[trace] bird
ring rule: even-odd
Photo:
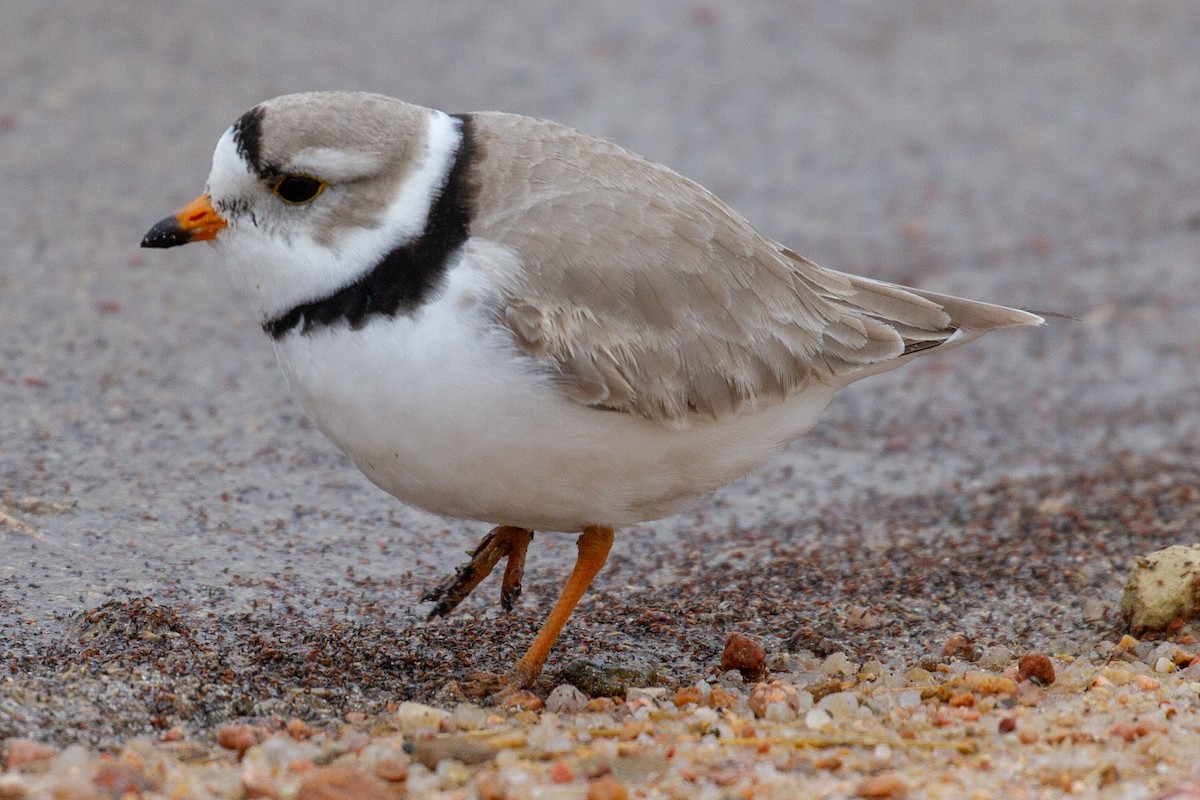
[[[493,111],[451,114],[366,92],[307,92],[269,99],[240,116],[219,138],[203,195],[150,228],[141,246],[162,249],[207,240],[259,319],[290,387],[314,423],[374,484],[404,503],[438,514],[494,525],[463,565],[427,593],[435,617],[448,614],[505,558],[500,601],[509,610],[520,595],[525,555],[536,531],[578,534],[576,562],[543,626],[515,665],[485,684],[498,694],[534,687],[557,637],[607,559],[617,529],[675,514],[690,501],[753,471],[814,424],[838,388],[929,354],[949,350],[996,329],[1043,324],[1042,315],[823,268],[755,229],[747,219],[696,182],[610,142],[550,121]]]

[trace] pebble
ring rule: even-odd
[[[610,774],[605,774],[591,781],[589,785],[586,800],[629,800],[630,795],[628,789],[624,784],[620,783]]]
[[[985,649],[977,662],[979,666],[989,670],[999,671],[1012,662],[1013,653],[1010,649],[1002,645],[992,645]]]
[[[884,772],[869,777],[860,783],[855,790],[855,796],[863,798],[903,798],[907,796],[908,786],[901,776],[893,772]]]
[[[222,727],[217,734],[217,743],[223,748],[234,751],[240,759],[248,749],[264,741],[268,735],[268,731],[261,726],[249,725],[234,725]]]
[[[757,684],[753,687],[748,702],[749,707],[756,717],[761,718],[765,717],[769,706],[777,705],[792,712],[790,716],[794,719],[799,708],[798,692],[794,686],[778,681],[773,681]],[[776,710],[776,716],[782,713]]]
[[[748,681],[760,680],[765,673],[766,654],[764,648],[748,636],[735,632],[729,634],[726,640],[722,654],[720,663],[722,671],[736,670]]]
[[[674,705],[678,708],[691,704],[699,705],[703,704],[706,705],[707,695],[696,686],[683,687],[676,691],[673,700]]]
[[[560,681],[574,685],[590,697],[623,697],[630,687],[648,686],[655,683],[657,675],[653,670],[642,669],[626,666],[604,666],[582,659],[578,659],[569,664],[558,676]]]
[[[29,739],[13,739],[8,742],[8,753],[6,761],[7,770],[15,770],[54,758],[59,753],[55,748],[37,741]]]
[[[354,769],[338,766],[330,766],[313,770],[302,782],[295,796],[297,800],[397,800],[397,795],[387,783],[375,777]]]
[[[823,697],[817,704],[817,709],[826,711],[835,720],[842,722],[848,721],[853,717],[859,706],[857,695],[850,692],[836,692]]]
[[[821,666],[820,670],[824,675],[832,677],[841,675],[848,676],[856,675],[857,669],[843,652],[835,652],[828,656]]]
[[[1033,680],[1040,685],[1047,686],[1055,682],[1055,671],[1052,663],[1047,655],[1039,653],[1029,653],[1020,657],[1018,664],[1020,678]]]
[[[460,703],[455,706],[448,719],[457,729],[467,731],[477,730],[486,727],[491,714],[488,710],[471,703]]]
[[[818,707],[809,710],[805,716],[805,724],[809,729],[816,730],[820,730],[833,725],[833,718],[827,710],[823,708]]]
[[[943,648],[942,652],[943,658],[951,658],[960,659],[966,661],[974,661],[976,658],[975,648],[971,642],[965,635],[960,632],[956,632],[950,636]]]
[[[590,698],[579,689],[571,684],[560,684],[553,689],[545,701],[547,710],[554,713],[565,714],[573,714],[578,713],[586,709]]]
[[[393,715],[393,720],[400,731],[407,732],[415,732],[422,729],[428,729],[437,730],[441,722],[450,717],[450,712],[441,709],[415,702],[402,702]]]
[[[522,710],[531,711],[535,711],[541,709],[545,705],[541,698],[532,692],[527,690],[521,690],[510,695],[501,702],[501,707],[508,711],[518,711]]]
[[[1200,618],[1200,543],[1189,545],[1175,545],[1133,559],[1121,602],[1121,610],[1131,629],[1136,633],[1166,630],[1174,620]]]

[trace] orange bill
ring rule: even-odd
[[[213,208],[210,198],[207,194],[203,194],[174,215],[165,218],[153,226],[140,243],[142,247],[157,248],[166,248],[198,241],[212,240],[229,223]]]

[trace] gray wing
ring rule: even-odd
[[[840,385],[898,364],[906,356],[944,343],[961,330],[979,334],[989,329],[1041,321],[1025,312],[908,289],[821,268],[756,232],[746,220],[696,183],[616,146],[552,123],[512,115],[474,114],[481,174],[471,234],[516,252],[524,268],[506,277],[500,317],[523,350],[550,363],[565,393],[579,402],[679,425],[692,415],[714,418],[779,403],[811,380]]]

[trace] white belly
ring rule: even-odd
[[[440,514],[542,530],[575,531],[592,524],[615,526],[667,516],[691,498],[722,485],[766,461],[783,443],[811,427],[833,393],[828,387],[814,387],[771,409],[718,422],[698,422],[681,431],[623,413],[587,408],[565,397],[533,360],[517,351],[507,331],[489,322],[477,300],[487,288],[464,262],[450,270],[445,294],[411,316],[379,317],[357,332],[341,326],[288,336],[277,343],[277,354],[289,381],[317,426],[344,451],[374,483],[404,502]]]

